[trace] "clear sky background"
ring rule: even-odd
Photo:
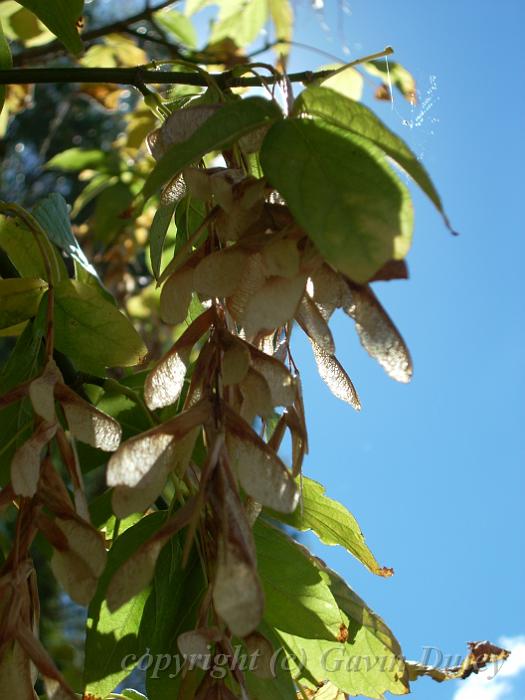
[[[319,546],[312,536],[307,542],[338,571],[394,629],[408,657],[421,659],[424,646],[438,647],[445,655],[463,654],[467,640],[504,641],[515,649],[512,664],[487,686],[486,677],[442,686],[426,679],[413,685],[413,697],[422,700],[522,700],[525,696],[524,532],[522,511],[524,490],[524,314],[523,277],[525,250],[523,215],[524,109],[522,30],[525,25],[525,4],[520,0],[487,1],[349,0],[343,13],[337,0],[327,0],[324,13],[314,13],[307,1],[298,3],[297,39],[350,60],[392,44],[396,59],[410,69],[417,79],[421,102],[413,110],[396,95],[394,105],[367,100],[394,131],[403,136],[429,169],[460,238],[450,236],[430,204],[415,191],[416,223],[414,247],[408,258],[411,280],[377,284],[375,289],[405,337],[414,357],[415,371],[411,385],[397,385],[364,353],[349,318],[336,316],[332,324],[339,357],[357,385],[364,408],[360,414],[334,399],[318,377],[307,342],[296,343],[297,361],[302,370],[311,446],[305,472],[325,484],[329,495],[342,501],[355,515],[380,563],[396,568],[394,579],[376,579],[342,550]],[[294,49],[292,69],[314,67],[328,60],[309,51]],[[415,121],[426,98],[428,109],[418,127],[405,126],[402,120]]]

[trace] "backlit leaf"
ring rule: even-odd
[[[42,0],[17,0],[22,5],[36,14],[39,19],[53,32],[72,54],[77,55],[81,54],[83,50],[83,46],[76,26],[78,21],[81,17],[83,12],[84,0],[57,0],[42,2]]]
[[[334,127],[321,120],[289,119],[273,125],[263,144],[260,157],[264,172],[270,182],[285,199],[296,220],[305,230],[327,262],[357,282],[366,282],[388,260],[405,256],[410,246],[413,222],[412,204],[408,190],[387,164],[383,152],[370,141],[346,130]]]
[[[36,313],[41,299],[48,286],[46,282],[40,279],[30,278],[15,278],[11,279],[0,279],[0,328],[6,328],[13,326],[34,316]]]
[[[226,104],[213,114],[183,143],[177,143],[169,148],[162,156],[148,177],[143,192],[144,198],[148,198],[165,183],[174,176],[209,152],[223,148],[230,145],[245,134],[255,129],[273,122],[280,118],[281,113],[274,103],[259,97],[251,97],[246,99]]]
[[[330,545],[340,545],[352,554],[372,572],[382,576],[392,575],[392,570],[380,567],[372,553],[366,544],[364,537],[355,518],[341,503],[326,496],[324,487],[316,481],[303,477],[302,482],[301,503],[292,514],[272,514],[279,520],[300,531],[313,530],[323,543]]]
[[[296,113],[304,111],[333,125],[365,138],[371,141],[406,171],[421,188],[433,203],[448,223],[440,197],[423,165],[402,139],[395,134],[367,107],[361,103],[348,98],[329,89],[329,85],[325,83],[325,87],[311,87],[301,93],[296,101],[295,108]]]
[[[265,622],[282,632],[303,637],[336,641],[339,634],[343,618],[329,586],[330,582],[328,577],[305,548],[277,529],[258,520],[254,528],[254,534],[257,552],[258,568],[265,594]]]
[[[65,280],[55,288],[56,300],[55,305],[56,345],[58,349],[72,359],[79,369],[90,371],[94,368],[120,366],[130,366],[138,364],[147,353],[147,349],[130,321],[111,304],[103,299],[97,289],[89,285],[73,280]]]

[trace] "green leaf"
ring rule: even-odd
[[[283,658],[282,649],[282,642],[276,631],[263,622],[259,625],[258,630],[272,645],[277,662],[274,666],[273,672],[274,677],[268,679],[259,677],[251,672],[246,673],[246,682],[250,700],[293,700],[296,694],[294,684],[290,672],[282,662]]]
[[[147,199],[163,186],[166,182],[179,173],[185,168],[201,158],[207,153],[227,147],[244,135],[259,128],[272,123],[279,119],[282,115],[279,109],[274,103],[259,97],[251,97],[226,104],[214,114],[185,142],[172,146],[157,163],[145,183],[142,194]]]
[[[318,685],[325,680],[332,681],[340,690],[353,696],[382,699],[385,692],[396,694],[405,694],[409,692],[408,677],[400,646],[390,630],[385,624],[344,582],[336,573],[325,567],[324,571],[328,575],[330,588],[344,616],[348,636],[346,642],[330,642],[291,635],[279,632],[283,641],[290,651],[290,658],[299,678],[310,684],[313,677]],[[294,655],[297,662],[293,662]]]
[[[13,454],[16,450],[33,432],[33,412],[29,398],[18,402],[0,410],[0,486],[4,487],[10,479],[10,466]],[[25,381],[31,379],[38,374],[38,365],[39,355],[42,344],[41,334],[37,330],[35,322],[30,322],[19,337],[7,361],[4,365],[0,374],[0,396]]]
[[[414,105],[416,101],[416,85],[415,80],[411,73],[399,63],[386,60],[375,60],[377,61],[364,62],[363,66],[366,71],[386,82],[390,81],[393,86],[397,88],[406,99]]]
[[[57,37],[72,54],[77,55],[83,53],[83,45],[76,26],[78,21],[81,17],[83,12],[84,0],[16,0],[22,5],[33,12]]]
[[[0,216],[0,246],[8,256],[14,266],[22,277],[29,277],[46,279],[47,275],[46,269],[40,248],[36,242],[34,234],[18,219]],[[50,260],[53,283],[57,283],[62,279],[67,278],[67,272],[64,262],[50,241],[44,240],[45,251]]]
[[[142,340],[127,317],[120,313],[117,308],[103,299],[95,287],[73,280],[65,280],[55,288],[55,311],[56,347],[73,361],[80,370],[99,372],[102,367],[131,366],[138,364],[148,352]]]
[[[336,640],[343,620],[337,604],[329,588],[329,579],[306,549],[272,526],[258,521],[254,529],[254,534],[257,552],[258,571],[264,589],[265,599],[265,622],[275,628],[293,635],[301,635],[317,639]]]
[[[0,69],[8,69],[12,68],[12,58],[9,45],[4,34],[1,20],[0,22]],[[2,85],[0,88],[0,113],[1,113],[4,105],[6,90],[6,86]]]
[[[178,202],[176,199],[165,204],[161,202],[155,213],[151,227],[149,237],[151,262],[152,270],[156,280],[159,279],[161,269],[163,248],[167,232],[177,207]]]
[[[157,562],[152,592],[147,604],[140,636],[143,648],[149,648],[154,658],[161,658],[163,654],[171,653],[170,665],[166,666],[160,671],[153,666],[148,671],[146,684],[148,695],[156,700],[170,700],[177,696],[178,683],[183,679],[180,667],[182,658],[178,652],[177,639],[180,633],[194,629],[202,599],[207,588],[199,558],[194,551],[184,569],[182,569],[182,554],[184,541],[182,537],[175,536],[164,547]]]
[[[110,613],[105,602],[105,595],[110,580],[119,567],[137,550],[140,545],[160,528],[165,518],[165,513],[154,513],[144,517],[118,537],[109,551],[107,565],[100,579],[97,591],[88,609],[87,632],[85,654],[84,678],[87,692],[97,696],[107,696],[130,672],[122,666],[122,661],[128,655],[133,654],[138,658],[145,651],[141,647],[138,633],[142,618],[145,603],[151,590],[147,588],[114,613]]]
[[[147,696],[146,696],[139,692],[135,690],[131,689],[126,689],[120,693],[121,696],[130,700],[148,700]]]
[[[209,42],[214,44],[228,37],[234,40],[238,47],[248,47],[257,37],[263,28],[268,16],[268,5],[267,0],[223,0],[219,0],[220,10],[217,20],[213,26]]]
[[[36,314],[41,299],[48,286],[46,282],[40,279],[30,278],[17,278],[13,279],[6,279],[0,280],[0,328],[7,328],[30,318]]]
[[[405,170],[422,189],[443,216],[448,227],[450,228],[440,197],[424,167],[404,141],[386,127],[369,108],[326,87],[310,87],[299,95],[293,110],[298,114],[304,111],[329,123],[370,140]]]
[[[67,204],[64,198],[59,193],[53,193],[44,199],[39,201],[32,213],[33,215],[48,235],[49,239],[92,275],[98,279],[98,274],[96,270],[88,260],[73,233],[71,226]]]
[[[358,523],[352,514],[341,503],[326,496],[324,487],[319,483],[303,476],[302,483],[302,504],[291,515],[268,511],[272,517],[300,531],[312,530],[323,543],[330,545],[339,545],[343,547],[360,561],[373,573],[380,575],[390,575],[392,570],[381,568],[366,543]]]
[[[359,136],[316,120],[288,119],[272,126],[263,143],[260,156],[264,174],[284,198],[298,223],[302,226],[327,261],[358,283],[366,283],[388,260],[404,258],[410,247],[413,223],[413,210],[409,192],[406,187],[386,163],[383,152],[369,141]]]
[[[57,154],[48,161],[45,165],[45,169],[56,169],[68,172],[77,172],[89,168],[98,169],[106,163],[108,159],[108,155],[104,151],[93,149],[70,148]]]
[[[196,48],[198,40],[196,29],[192,21],[186,16],[174,10],[156,13],[154,16],[158,24],[174,36],[185,46],[193,49]]]
[[[275,29],[275,39],[289,41],[292,39],[294,14],[292,5],[290,0],[268,0],[269,10]],[[288,53],[289,47],[285,45],[279,47],[279,53]]]
[[[96,199],[93,230],[96,240],[106,243],[110,242],[129,222],[128,214],[133,201],[133,193],[130,185],[118,180],[116,183],[111,185],[103,190]]]

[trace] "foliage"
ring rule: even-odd
[[[149,700],[172,698],[280,700],[297,697],[335,700],[352,694],[381,699],[384,693],[406,694],[419,675],[439,680],[464,677],[508,653],[487,643],[474,643],[461,667],[433,670],[407,661],[392,631],[338,575],[297,541],[297,534],[310,529],[325,544],[342,546],[375,575],[388,578],[394,571],[377,563],[353,515],[301,472],[309,438],[299,372],[289,343],[293,327],[299,327],[309,338],[320,375],[336,396],[359,410],[358,392],[337,358],[329,320],[337,308],[351,318],[364,348],[395,381],[409,382],[413,367],[406,343],[371,288],[375,281],[405,279],[413,229],[412,197],[398,170],[408,173],[449,224],[431,178],[406,144],[360,102],[361,68],[380,79],[378,98],[385,94],[383,63],[375,56],[315,73],[287,75],[294,15],[289,0],[187,1],[184,14],[167,2],[99,30],[81,29],[82,0],[10,1],[1,6],[0,65],[14,80],[0,95],[7,115],[21,117],[31,90],[17,84],[9,44],[17,66],[54,54],[65,69],[76,59],[87,72],[79,89],[101,122],[119,123],[116,111],[123,107],[125,127],[110,149],[72,145],[54,154],[45,165],[47,173],[59,171],[75,195],[70,207],[56,190],[30,208],[0,203],[0,327],[4,349],[13,347],[0,374],[0,503],[7,535],[0,574],[0,696],[34,699],[34,684],[48,698],[144,698],[137,689],[114,694],[138,663]],[[40,576],[49,571],[71,601],[87,609],[83,688],[63,659],[53,660],[38,637],[39,599],[35,562]],[[277,66],[251,62],[253,42],[270,25]],[[218,6],[207,45],[201,49],[192,16],[209,5]],[[416,99],[413,78],[400,64],[390,64],[393,83],[409,101]],[[148,88],[141,78],[157,68],[159,83],[167,65],[171,84],[168,92]],[[130,74],[142,97],[138,100],[119,84]],[[285,463],[285,444],[291,445],[291,464]],[[101,67],[109,82],[95,82]],[[261,94],[249,94],[248,85],[259,85]],[[62,57],[64,47],[77,59]]]

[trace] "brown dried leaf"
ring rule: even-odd
[[[36,492],[40,475],[41,457],[42,451],[56,433],[57,427],[56,423],[51,424],[41,421],[34,433],[14,454],[11,464],[11,484],[14,491],[17,495],[28,497],[34,496]]]
[[[234,294],[228,300],[228,307],[232,315],[236,320],[240,321],[244,314],[248,303],[251,298],[257,291],[261,289],[265,282],[265,276],[261,253],[256,253],[250,255],[243,267],[241,280],[239,285]]]
[[[251,424],[256,416],[267,418],[273,415],[273,407],[272,396],[268,384],[262,374],[251,368],[250,368],[245,378],[240,385],[240,391],[243,398],[240,413],[241,417],[248,423]]]
[[[232,335],[232,340],[226,348],[224,352],[222,364],[222,379],[224,386],[237,384],[245,378],[250,366],[250,352],[246,344],[236,340]]]
[[[289,278],[293,278],[299,276],[300,261],[300,257],[296,242],[288,239],[279,239],[263,247],[262,253],[263,261],[266,276],[277,276]]]
[[[152,410],[174,404],[178,399],[183,387],[193,345],[205,334],[214,319],[213,309],[209,309],[197,318],[177,341],[170,351],[163,356],[153,367],[145,382],[144,389],[144,398],[148,407]]]
[[[346,294],[346,287],[343,280],[340,275],[327,265],[325,263],[311,274],[308,286],[308,292],[318,306],[321,314],[327,322],[335,309],[341,307]]]
[[[192,347],[191,345],[182,346],[177,343],[170,352],[163,357],[153,368],[145,381],[144,390],[144,398],[148,407],[153,410],[174,404],[179,398],[190,362]]]
[[[230,430],[227,437],[227,447],[231,466],[245,492],[258,502],[279,512],[289,513],[294,511],[299,499],[299,490],[290,473],[275,452],[265,444],[253,430],[232,411],[228,415],[228,423]]]
[[[80,605],[88,605],[92,599],[96,591],[98,583],[98,579],[93,573],[85,560],[69,550],[63,552],[55,550],[51,559],[51,567],[53,574],[65,591],[74,601]]]
[[[16,635],[18,641],[46,681],[50,684],[50,688],[55,690],[54,695],[49,695],[49,700],[76,700],[76,696],[69,687],[66,681],[55,665],[52,659],[35,634],[33,630],[28,626],[21,625],[17,629]],[[56,685],[60,686],[61,692],[56,692]],[[18,693],[15,697],[18,699]]]
[[[254,632],[247,636],[244,640],[249,656],[255,657],[256,663],[253,669],[253,673],[258,677],[264,679],[270,679],[275,678],[273,665],[274,650],[268,639],[258,632]]]
[[[335,353],[335,344],[330,330],[321,312],[309,295],[305,294],[302,299],[296,314],[296,319],[300,326],[313,342],[321,348],[326,353],[332,355]]]
[[[54,360],[50,358],[42,374],[29,384],[29,394],[34,411],[38,415],[50,424],[54,423],[56,419],[55,410],[55,401],[54,396],[55,384],[63,382],[63,377]]]
[[[343,306],[345,313],[355,320],[356,328],[362,344],[371,357],[377,360],[389,376],[397,381],[405,383],[409,382],[412,376],[412,363],[409,351],[401,335],[373,292],[368,286],[360,286],[348,282],[348,295]]]
[[[264,596],[256,567],[252,561],[247,560],[240,549],[222,535],[218,543],[218,556],[213,589],[213,601],[216,612],[226,623],[234,635],[243,637],[251,633],[261,621],[264,609]]]
[[[464,679],[469,677],[473,673],[477,673],[488,664],[506,660],[509,656],[511,652],[502,648],[498,647],[487,641],[479,642],[468,642],[469,652],[460,666],[441,668],[433,666],[426,666],[414,661],[407,661],[406,664],[410,681],[414,681],[423,676],[427,676],[438,682],[455,679]]]
[[[273,277],[269,278],[248,300],[239,321],[244,328],[248,336],[261,332],[273,330],[288,323],[295,315],[297,308],[304,293],[306,277],[300,276],[295,278]]]
[[[182,633],[177,637],[177,645],[182,655],[190,661],[191,665],[205,670],[209,668],[210,652],[212,643],[219,641],[223,635],[217,627],[211,628],[200,628]]]
[[[113,454],[108,463],[106,480],[109,487],[115,487],[112,499],[113,508],[116,515],[122,518],[134,512],[145,510],[157,497],[163,488],[169,473],[173,469],[177,459],[177,448],[191,431],[206,421],[209,415],[210,407],[206,400],[201,402],[167,422],[127,441]],[[183,446],[185,450],[189,447],[185,442]]]
[[[194,270],[191,268],[184,268],[173,273],[163,285],[160,296],[160,313],[163,320],[167,323],[175,325],[180,324],[186,319],[193,292],[193,280]]]
[[[27,654],[18,641],[14,640],[4,643],[0,648],[0,698],[23,700],[39,700],[34,690],[34,679],[30,660]]]
[[[197,105],[174,111],[171,115],[161,127],[150,134],[147,139],[148,146],[151,153],[156,160],[160,159],[171,146],[185,141],[191,137],[195,131],[221,107],[221,105]]]
[[[230,296],[240,287],[248,261],[249,253],[237,247],[233,247],[212,253],[204,258],[196,267],[193,278],[193,283],[196,291],[203,296],[210,298],[217,297],[221,298]]]
[[[296,385],[293,377],[284,364],[276,358],[255,349],[251,348],[252,359],[251,362],[254,369],[264,377],[270,389],[272,402],[273,406],[282,406],[287,407],[292,405],[296,397]]]
[[[312,341],[312,346],[319,373],[322,379],[327,385],[331,392],[338,398],[348,403],[357,410],[361,410],[361,405],[354,386],[350,378],[335,356],[327,353]]]
[[[60,384],[55,387],[56,398],[60,401],[71,433],[79,440],[101,450],[112,452],[117,449],[120,443],[122,432],[120,425],[114,418],[96,408],[91,404],[83,399],[65,385]]]
[[[154,575],[157,559],[166,540],[153,540],[140,547],[140,549],[123,564],[112,578],[108,587],[106,597],[107,605],[110,612],[114,612],[149,585]]]
[[[84,523],[79,520],[72,519],[56,518],[54,523],[62,532],[65,536],[70,550],[85,561],[95,577],[99,577],[104,569],[107,561],[107,555],[103,539],[100,533],[88,523]]]

